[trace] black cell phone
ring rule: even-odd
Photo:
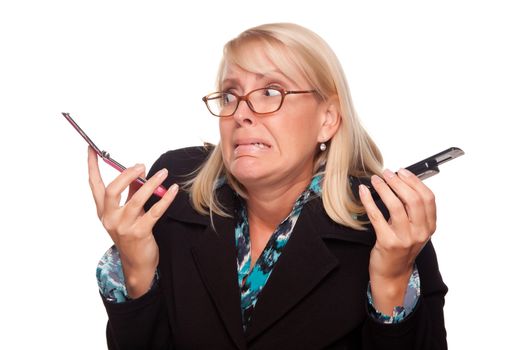
[[[422,180],[426,179],[439,173],[439,165],[465,154],[463,150],[457,147],[452,147],[427,158],[422,160],[405,168],[416,175],[416,176]],[[374,199],[379,200],[379,196],[371,184],[370,179],[354,178],[354,188],[357,189],[359,184],[363,184],[369,188]]]
[[[465,154],[463,150],[457,147],[452,147],[448,149],[434,155],[414,164],[409,166],[405,168],[413,173],[422,180],[423,180],[439,173],[439,169],[438,166],[446,162]]]

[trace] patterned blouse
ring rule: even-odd
[[[237,224],[235,230],[235,236],[237,256],[238,282],[241,294],[240,302],[244,330],[247,327],[261,291],[270,277],[274,267],[290,237],[304,205],[308,201],[320,196],[322,176],[316,175],[312,180],[308,188],[299,196],[287,218],[282,221],[272,235],[263,251],[251,269],[251,248],[249,232],[249,225],[245,206],[243,203],[237,213]],[[100,261],[97,268],[97,278],[100,292],[107,301],[118,303],[130,300],[127,293],[118,250],[113,246],[105,254]],[[417,268],[414,267],[405,296],[403,305],[394,307],[392,316],[383,314],[375,309],[369,285],[367,293],[368,301],[368,308],[371,316],[382,323],[399,323],[409,315],[416,305],[420,294],[420,281]],[[159,277],[157,273],[151,285],[154,286],[158,281]]]

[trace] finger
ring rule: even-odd
[[[433,192],[415,175],[409,171],[405,169],[400,169],[398,173],[401,179],[417,192],[418,192],[423,201],[426,214],[427,222],[433,233],[436,225],[437,215],[437,211],[436,207],[435,196]]]
[[[405,183],[401,178],[386,168],[383,174],[386,182],[390,188],[394,191],[396,196],[402,203],[407,216],[411,223],[419,227],[427,225],[427,221],[425,208],[425,204],[417,190],[412,188],[409,184]]]
[[[112,212],[120,207],[121,194],[134,180],[138,178],[140,174],[144,173],[145,169],[144,165],[138,164],[133,167],[127,168],[116,178],[108,185],[105,192],[104,201],[104,208],[106,212]]]
[[[159,219],[165,212],[176,196],[180,187],[176,184],[173,184],[159,201],[148,210],[141,218],[141,224],[150,231]]]
[[[128,191],[126,202],[127,203],[142,185],[136,181],[133,181],[130,185]],[[143,173],[139,174],[140,177],[145,178],[145,172],[141,172]]]
[[[150,198],[157,187],[161,185],[168,175],[168,172],[165,168],[160,170],[154,175],[133,194],[129,201],[126,205],[126,217],[134,217],[138,216],[143,209],[145,202]]]
[[[95,151],[92,147],[88,146],[88,175],[89,183],[95,203],[97,210],[97,214],[100,219],[104,208],[104,203],[105,185],[100,174],[98,163],[98,159],[97,155]]]
[[[407,213],[404,205],[400,199],[396,195],[393,191],[383,179],[376,175],[373,175],[371,179],[372,185],[389,211],[390,216],[390,220],[392,224],[397,226],[401,228],[400,232],[408,233],[407,227],[409,224],[408,214]]]
[[[377,206],[371,194],[369,189],[364,185],[359,185],[359,193],[360,199],[366,211],[368,217],[376,232],[378,240],[383,240],[388,238],[382,234],[387,231],[389,224],[385,219],[382,213]]]

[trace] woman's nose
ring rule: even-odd
[[[237,109],[233,116],[237,123],[241,125],[251,125],[255,124],[256,120],[256,118],[255,114],[251,109],[249,105],[248,105],[250,102],[246,100],[242,100],[239,104]]]

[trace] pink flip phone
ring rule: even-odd
[[[102,160],[117,170],[121,172],[127,168],[112,158],[110,157],[109,153],[105,151],[101,151],[87,135],[78,125],[72,118],[69,113],[61,113],[68,121],[95,151],[100,158],[104,159]],[[160,186],[155,189],[154,193],[156,196],[161,197],[165,194],[167,190],[162,186]],[[139,177],[134,181],[142,185],[148,180],[141,177]]]

